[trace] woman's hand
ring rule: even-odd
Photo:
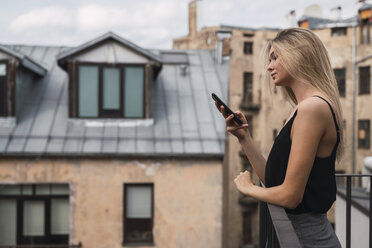
[[[250,195],[249,194],[249,189],[254,185],[251,178],[250,172],[246,171],[240,173],[234,180],[234,182],[238,190],[244,194]]]
[[[219,106],[217,102],[215,102],[217,109],[221,112],[225,119],[226,125],[226,130],[236,137],[240,140],[244,139],[247,134],[250,135],[248,130],[248,126],[247,121],[244,115],[239,111],[235,112],[235,113],[240,120],[242,120],[243,124],[241,126],[234,121],[233,118],[234,117],[231,113],[230,117],[226,112],[223,106]]]

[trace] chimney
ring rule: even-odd
[[[297,27],[298,25],[297,26],[296,14],[295,10],[291,10],[286,16],[287,22],[288,27]]]
[[[216,53],[216,59],[218,64],[222,64],[223,56],[223,49],[224,39],[230,38],[231,36],[231,31],[229,30],[220,30],[216,31],[217,42]]]
[[[341,6],[337,6],[339,7],[332,8],[331,11],[331,15],[333,19],[339,21],[337,20],[341,20],[342,14],[342,10]]]
[[[189,4],[189,37],[196,37],[197,31],[197,2],[200,0],[192,0]]]

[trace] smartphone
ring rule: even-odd
[[[218,96],[213,93],[212,94],[213,101],[214,99],[218,104],[220,108],[221,105],[224,106],[226,113],[229,115],[233,114],[234,115],[233,119],[237,124],[241,125],[243,124],[242,119],[241,121],[233,111],[232,113],[232,111]]]

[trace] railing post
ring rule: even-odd
[[[372,218],[371,220],[372,212],[372,196],[371,198],[372,190],[372,176],[370,176],[370,186],[369,197],[370,203],[369,201],[370,206],[369,213],[369,247],[371,247],[372,245]]]
[[[350,248],[351,246],[351,207],[351,176],[347,176],[347,182],[346,201],[346,248]]]

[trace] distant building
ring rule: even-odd
[[[216,64],[213,51],[192,50],[176,51],[145,50],[111,32],[76,47],[0,45],[0,245],[66,244],[92,248],[97,247],[127,247],[135,245],[139,247],[221,247],[222,233],[222,176],[225,145],[225,130],[224,121],[209,95],[213,92],[227,99],[229,63]]]
[[[344,19],[340,18],[342,9],[338,7],[333,10],[335,18],[329,19],[319,17],[305,16],[299,17],[298,26],[313,30],[320,38],[328,50],[337,81],[344,115],[344,129],[346,145],[344,157],[336,166],[336,173],[361,173],[362,169],[361,165],[363,158],[371,154],[371,130],[370,125],[372,114],[368,107],[372,105],[371,90],[371,82],[372,50],[371,41],[372,5],[363,4],[355,17]],[[276,136],[290,114],[292,107],[271,85],[267,85],[264,81],[264,70],[261,52],[268,40],[274,38],[279,30],[270,28],[253,28],[240,26],[231,26],[223,25],[212,27],[205,27],[196,33],[196,26],[189,26],[189,34],[184,37],[173,39],[173,49],[216,49],[223,44],[224,55],[229,56],[230,68],[228,105],[234,110],[240,109],[246,115],[254,141],[262,151],[263,155],[267,157]],[[239,172],[246,169],[251,170],[250,164],[235,137],[229,135],[227,141],[226,166],[224,172],[224,213],[223,231],[224,247],[249,247],[258,245],[258,210],[257,203],[250,198],[242,196],[236,189],[233,180]],[[195,1],[191,1],[189,5],[189,24],[195,24],[197,16],[194,7]],[[355,55],[353,58],[353,27],[355,27]],[[218,33],[231,33],[230,37],[218,38]],[[334,223],[333,207],[327,217]],[[354,118],[354,137],[352,134],[353,120]],[[291,18],[295,17],[295,12],[291,11]],[[281,106],[281,112],[273,105]],[[354,143],[355,153],[351,151]]]

